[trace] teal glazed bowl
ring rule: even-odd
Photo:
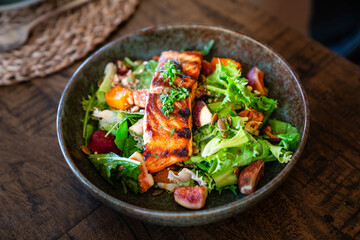
[[[70,168],[83,185],[99,199],[119,212],[148,222],[166,225],[184,226],[205,224],[223,219],[242,212],[251,207],[267,196],[277,188],[291,172],[299,158],[305,144],[309,129],[309,113],[307,100],[302,86],[295,73],[283,59],[269,47],[247,36],[221,27],[191,24],[174,24],[147,28],[121,37],[103,47],[86,60],[74,74],[64,90],[59,104],[57,118],[57,131],[59,143],[63,154]],[[137,196],[131,193],[123,194],[122,189],[115,189],[100,176],[80,148],[84,143],[82,136],[82,125],[81,120],[84,114],[80,101],[89,94],[91,86],[96,86],[103,73],[105,66],[108,62],[127,57],[134,59],[148,60],[166,50],[201,49],[211,39],[215,39],[215,44],[208,57],[216,56],[232,58],[242,63],[245,74],[252,66],[256,66],[265,72],[265,85],[269,88],[270,97],[276,98],[279,104],[275,114],[276,118],[289,122],[298,128],[301,136],[298,147],[293,156],[292,160],[287,164],[281,164],[277,162],[266,163],[264,177],[260,180],[256,192],[247,196],[241,194],[235,195],[229,191],[223,191],[221,195],[214,191],[209,195],[205,207],[200,210],[188,210],[176,204],[172,194],[163,193],[157,196],[152,196],[151,191]]]

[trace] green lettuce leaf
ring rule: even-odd
[[[127,158],[121,157],[114,153],[109,153],[107,154],[90,154],[89,157],[90,160],[94,166],[102,176],[105,179],[111,184],[116,187],[122,186],[125,193],[127,193],[128,188],[136,194],[139,192],[139,185],[138,176],[141,171],[139,168],[140,162]],[[124,166],[124,168],[120,173],[119,169],[120,165]]]
[[[263,125],[267,121],[274,110],[278,101],[264,96],[259,96],[249,91],[246,87],[249,81],[245,78],[241,77],[241,72],[237,70],[236,65],[229,61],[227,66],[225,66],[217,63],[215,72],[208,77],[206,81],[206,88],[217,95],[224,96],[222,103],[212,103],[208,105],[209,109],[213,112],[217,112],[220,118],[221,117],[227,116],[230,110],[235,110],[243,108],[247,108],[250,106],[256,110],[262,112],[264,115]]]
[[[264,118],[260,127],[264,125],[268,120],[270,116],[275,109],[277,104],[277,101],[273,99],[265,97],[266,96],[262,96],[257,98],[253,101],[251,105],[254,109],[263,113],[264,114]]]
[[[279,144],[280,146],[284,146],[285,149],[294,151],[297,147],[297,143],[300,137],[300,135],[295,127],[294,127],[289,123],[277,120],[271,119],[268,121],[274,135],[277,135],[281,140]]]
[[[210,40],[207,44],[204,45],[202,50],[200,51],[204,56],[208,55],[212,48],[215,42],[214,40]]]
[[[115,140],[114,141],[118,149],[122,151],[122,152],[124,151],[124,147],[127,140],[129,134],[128,133],[128,125],[126,120],[127,119],[123,120],[116,131],[115,138]]]
[[[216,137],[209,141],[205,146],[201,154],[202,157],[206,157],[211,155],[219,151],[224,148],[239,147],[247,143],[249,140],[245,131],[241,128],[236,134],[234,137],[225,139],[221,137]]]
[[[104,71],[104,76],[103,80],[98,89],[96,92],[97,101],[97,105],[96,107],[101,110],[105,109],[107,106],[107,105],[105,97],[106,92],[110,91],[112,88],[112,83],[117,70],[115,64],[111,62],[107,64]]]
[[[277,146],[273,145],[267,141],[266,142],[266,143],[269,148],[271,152],[276,158],[281,163],[287,163],[291,160],[293,152],[289,151],[287,151],[284,147],[280,146]]]

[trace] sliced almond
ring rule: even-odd
[[[162,189],[156,189],[152,192],[152,196],[156,196],[161,194],[164,190]]]
[[[81,145],[80,147],[83,153],[87,154],[88,155],[92,152],[88,149],[89,148],[84,145]]]

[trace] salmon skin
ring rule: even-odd
[[[153,77],[146,103],[144,120],[144,142],[145,146],[144,155],[144,159],[149,173],[157,172],[175,163],[188,160],[192,153],[192,105],[195,95],[195,91],[197,87],[201,68],[201,63],[203,56],[200,52],[192,51],[179,52],[173,51],[166,51],[161,54],[158,67]],[[189,92],[189,97],[180,100],[174,103],[174,111],[167,116],[159,109],[163,105],[160,99],[161,93],[169,91],[173,88],[169,84],[168,80],[165,79],[161,71],[169,59],[175,64],[176,68],[180,69],[181,73],[174,82],[174,86],[186,88]]]

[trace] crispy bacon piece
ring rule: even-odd
[[[176,102],[174,110],[168,117],[159,109],[163,105],[160,99],[161,92],[171,90],[168,80],[166,80],[160,70],[154,74],[148,96],[145,110],[144,125],[144,145],[145,143],[144,157],[148,171],[151,173],[157,172],[175,163],[188,160],[192,153],[192,105],[194,98],[201,67],[201,63],[203,55],[199,52],[184,51],[186,52],[167,51],[162,53],[159,59],[159,64],[158,69],[162,69],[165,64],[169,59],[174,62],[177,67],[181,70],[181,74],[174,80],[174,85],[188,89],[189,93],[189,97]]]

